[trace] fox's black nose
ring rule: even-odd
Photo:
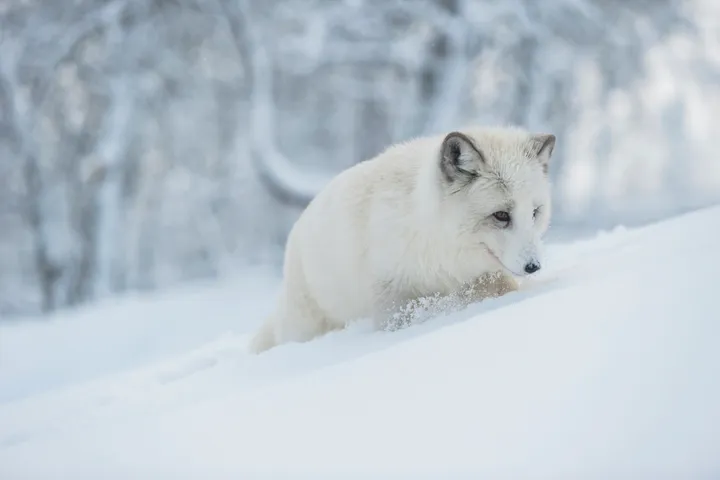
[[[537,271],[541,268],[540,264],[536,262],[530,262],[525,265],[524,270],[526,273],[531,274]]]

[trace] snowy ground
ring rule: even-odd
[[[395,332],[374,333],[362,324],[307,344],[286,345],[254,358],[243,352],[250,331],[259,323],[274,293],[274,279],[260,272],[239,283],[190,290],[173,295],[118,301],[59,316],[50,323],[22,323],[0,326],[0,478],[147,479],[302,478],[464,478],[485,473],[490,478],[720,478],[720,286],[720,208],[712,208],[641,229],[608,233],[582,242],[552,245],[543,274],[524,290]]]

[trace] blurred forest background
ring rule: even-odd
[[[268,262],[279,267],[286,233],[305,204],[331,175],[382,150],[392,142],[475,123],[520,125],[557,134],[558,143],[551,171],[555,187],[555,228],[573,231],[649,222],[720,200],[720,162],[717,157],[720,102],[720,2],[711,0],[10,0],[0,0],[0,317],[31,315],[77,305],[122,292],[164,288],[178,283],[241,272],[246,265]]]

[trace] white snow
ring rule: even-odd
[[[720,258],[720,206],[639,229],[621,229],[578,242],[551,245],[543,274],[518,292],[394,332],[374,332],[362,324],[309,343],[284,345],[255,358],[243,352],[251,331],[259,324],[274,295],[275,279],[261,271],[240,282],[182,292],[171,296],[110,302],[43,322],[10,324],[0,327],[0,478],[11,480],[30,478],[116,479],[381,478],[716,478],[720,475],[720,318],[718,311]]]

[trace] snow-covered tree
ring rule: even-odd
[[[648,218],[708,202],[720,188],[720,165],[713,157],[718,129],[710,114],[720,106],[718,41],[713,29],[720,13],[712,0],[677,2],[666,0],[518,0],[502,2],[491,0],[169,0],[7,0],[0,3],[0,315],[54,310],[130,289],[154,289],[190,279],[222,275],[253,261],[281,262],[284,239],[294,219],[322,185],[337,172],[384,149],[389,143],[474,123],[512,123],[554,132],[559,140],[551,171],[556,187],[556,225],[590,222],[594,225]]]

